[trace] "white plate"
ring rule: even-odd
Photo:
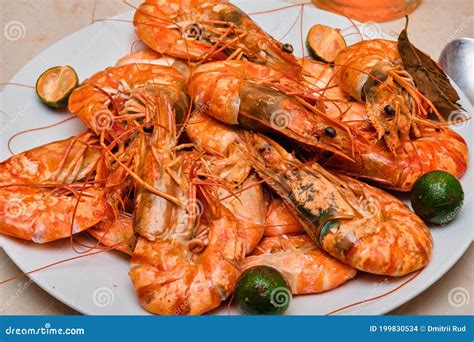
[[[32,274],[31,278],[41,287],[59,300],[83,314],[123,314],[134,315],[147,314],[138,303],[128,275],[129,263],[126,257],[117,252],[108,252],[72,261]],[[137,39],[131,23],[108,21],[102,21],[87,27],[52,45],[33,59],[18,72],[11,82],[33,85],[43,70],[55,65],[73,65],[82,80],[94,73],[111,65],[120,57],[128,53],[133,42]],[[420,293],[440,278],[462,256],[472,240],[472,223],[474,219],[474,171],[470,167],[462,180],[466,196],[464,207],[458,218],[445,228],[433,228],[434,247],[432,260],[417,278],[394,293],[380,299],[342,311],[343,314],[383,314],[401,305]],[[325,314],[343,306],[380,295],[397,287],[410,277],[392,279],[360,273],[356,279],[332,291],[318,295],[296,296],[287,314]],[[3,122],[1,136],[2,147],[0,161],[11,156],[5,147],[9,137],[19,131],[55,123],[65,118],[69,114],[59,114],[49,110],[40,103],[34,91],[27,88],[8,86],[1,92],[0,107]],[[7,254],[25,272],[77,255],[66,240],[43,245],[39,245],[8,237],[1,237],[1,244]],[[278,39],[284,36],[284,41],[293,43],[296,54],[301,55],[302,49],[299,16],[301,7],[291,7],[284,10],[252,16],[260,25]],[[79,132],[84,127],[78,120],[74,120],[58,127],[22,135],[15,139],[11,147],[15,153],[52,141],[66,138]],[[303,38],[313,24],[320,23],[339,28],[349,28],[352,24],[345,18],[306,5],[303,18]],[[235,2],[248,13],[288,6],[287,2],[239,0]],[[468,142],[470,149],[474,150],[472,128],[468,125],[458,128]],[[377,32],[375,26],[363,29],[372,39]],[[464,96],[461,103],[472,113],[472,108]],[[132,19],[133,12],[122,14],[118,19]],[[215,313],[228,314],[228,309],[224,306]],[[358,39],[356,35],[349,35],[349,44]]]

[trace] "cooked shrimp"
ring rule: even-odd
[[[263,240],[256,249],[252,256],[247,257],[242,267],[242,270],[259,265],[264,265],[273,267],[282,273],[285,278],[289,283],[293,294],[305,294],[318,293],[330,290],[342,284],[355,277],[356,273],[355,269],[335,259],[323,251],[312,241],[310,237],[305,234],[304,235],[290,236],[283,235],[274,237],[268,237]]]
[[[265,137],[247,133],[245,137],[248,152],[254,166],[262,178],[267,180],[267,184],[283,198],[297,216],[309,236],[327,252],[338,259],[357,269],[371,273],[395,276],[401,276],[424,267],[429,261],[432,249],[432,240],[430,232],[422,220],[407,208],[404,204],[394,197],[380,190],[348,177],[332,175],[317,164],[309,166],[301,163],[274,142]]]
[[[142,135],[138,138],[139,146],[136,161],[137,174],[144,182],[137,186],[135,199],[134,226],[137,233],[152,241],[160,238],[168,232],[168,227],[176,218],[184,218],[187,210],[187,195],[185,191],[187,185],[181,180],[184,162],[175,149],[177,144],[175,114],[167,97],[163,94],[157,94],[154,100],[153,110],[148,113],[150,124],[155,125],[151,133]],[[160,194],[150,191],[149,185],[158,190]],[[186,225],[188,221],[177,222],[178,225]]]
[[[115,139],[128,130],[141,125],[151,125],[149,115],[158,105],[156,98],[158,94],[165,97],[174,111],[178,121],[183,119],[188,112],[189,101],[185,89],[187,78],[175,69],[166,66],[149,64],[126,64],[121,66],[109,68],[96,74],[84,81],[82,85],[74,90],[69,99],[69,110],[76,115],[91,129],[98,135],[104,134],[109,141]]]
[[[100,180],[102,176],[110,176],[109,171],[105,173],[105,167],[98,169],[98,165],[102,165],[101,150],[97,140],[89,131],[79,136],[41,146],[14,156],[0,164],[0,232],[20,238],[42,243],[66,237],[89,228],[107,218],[114,209],[114,199],[118,198],[126,183],[119,168],[104,185]],[[115,183],[119,178],[121,183]]]
[[[354,162],[348,162],[337,157],[330,158],[324,165],[336,171],[377,183],[381,186],[399,191],[410,191],[415,181],[425,173],[435,170],[441,170],[446,171],[459,178],[464,174],[467,168],[469,157],[468,147],[464,139],[451,129],[445,127],[441,129],[434,127],[419,127],[419,136],[411,140],[402,142],[394,154],[387,147],[383,141],[377,140],[372,129],[367,126],[367,118],[364,107],[356,103],[351,103],[347,112],[339,117],[356,133],[355,144],[357,152],[355,153]]]
[[[411,140],[411,136],[419,137],[419,126],[426,125],[426,120],[430,112],[434,113],[438,118],[443,119],[431,101],[419,92],[412,77],[403,67],[396,42],[379,39],[362,41],[346,48],[337,55],[335,62],[335,72],[341,89],[358,101],[366,104],[368,119],[377,133],[377,138],[384,140],[388,148],[396,155],[396,150],[403,142]]]
[[[268,200],[268,202],[265,225],[264,236],[277,236],[295,234],[300,234],[304,232],[303,226],[299,222],[293,213],[290,209],[281,199],[276,197],[273,197]]]
[[[297,97],[289,95],[278,89],[282,87],[302,87],[296,83],[284,78],[283,74],[264,66],[248,62],[234,61],[208,63],[196,69],[189,82],[188,89],[198,109],[227,124],[234,125],[239,125],[245,128],[274,135],[285,141],[290,141],[300,146],[329,151],[349,159],[352,154],[352,138],[346,126],[342,123],[330,118],[318,111],[314,107],[304,103]]]
[[[132,216],[125,212],[120,212],[117,218],[111,218],[103,221],[86,231],[95,238],[102,244],[108,247],[113,247],[117,250],[129,255],[132,255],[134,249],[137,242],[137,238],[133,228],[133,223]]]
[[[137,10],[134,17],[134,23],[137,36],[148,46],[155,51],[186,60],[201,62],[229,59],[241,59],[267,65],[292,77],[299,78],[300,68],[292,54],[293,48],[288,44],[282,44],[267,34],[236,6],[225,1],[215,0],[146,0]]]
[[[198,315],[209,311],[217,307],[232,293],[237,279],[240,273],[239,268],[245,254],[244,239],[244,233],[237,219],[215,197],[211,198],[206,189],[202,201],[205,205],[201,219],[196,231],[190,231],[186,226],[183,230],[175,224],[170,225],[168,237],[152,242],[140,237],[132,257],[132,266],[130,274],[140,302],[144,308],[153,313],[167,315]],[[204,244],[201,240],[198,249],[193,241],[193,237],[198,231],[201,236],[206,236]]]
[[[455,132],[447,127],[439,126],[436,122],[426,125],[421,123],[417,125],[417,134],[400,139],[398,147],[392,150],[387,145],[385,140],[379,138],[363,103],[352,101],[333,83],[335,78],[333,70],[330,66],[315,62],[305,61],[304,68],[310,82],[325,90],[320,92],[320,97],[327,115],[342,122],[354,133],[354,161],[343,160],[337,156],[330,157],[322,163],[329,168],[356,177],[375,182],[384,187],[400,191],[410,191],[414,182],[425,173],[434,170],[443,170],[449,172],[457,177],[461,177],[467,168],[468,158],[468,150],[467,145],[463,138]]]
[[[158,123],[150,137],[144,136],[140,137],[140,150],[138,160],[138,169],[146,184],[151,184],[169,197],[158,196],[143,186],[138,186],[134,218],[134,227],[140,235],[132,256],[132,266],[130,275],[140,301],[144,308],[156,314],[200,314],[216,308],[231,292],[238,276],[238,265],[245,255],[244,234],[239,222],[219,201],[216,195],[211,195],[206,188],[201,190],[205,194],[201,200],[195,195],[201,181],[196,172],[201,169],[199,160],[203,157],[202,153],[193,151],[178,151],[175,118],[167,100],[162,97],[160,110],[152,114],[152,122]]]
[[[245,234],[245,246],[247,254],[251,253],[260,241],[263,235],[266,211],[264,195],[262,187],[255,175],[251,173],[251,165],[241,149],[237,147],[239,136],[235,130],[204,114],[195,113],[191,117],[186,131],[191,141],[195,143],[198,148],[202,148],[216,156],[203,160],[203,171],[227,183],[227,187],[219,187],[218,192],[221,202],[240,222]]]
[[[166,66],[174,68],[186,77],[190,77],[191,71],[188,65],[185,61],[175,58],[161,54],[153,50],[149,49],[144,49],[133,52],[123,57],[118,60],[115,66],[120,66],[128,64],[149,64]]]

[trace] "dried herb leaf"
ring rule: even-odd
[[[409,41],[407,33],[407,27],[400,33],[398,40],[398,49],[405,68],[413,78],[417,87],[423,95],[427,97],[441,113],[448,114],[454,111],[462,108],[458,103],[459,97],[456,91],[452,86],[448,78],[439,65],[427,55],[418,49]]]

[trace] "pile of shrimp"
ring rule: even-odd
[[[429,263],[434,244],[426,224],[402,202],[381,188],[408,192],[416,178],[431,170],[445,170],[461,178],[468,164],[467,143],[440,118],[430,119],[429,114],[441,115],[419,91],[401,63],[395,42],[380,39],[365,41],[346,47],[331,65],[293,56],[293,46],[276,41],[233,4],[215,0],[148,0],[137,8],[133,22],[136,34],[149,48],[129,54],[112,66],[89,77],[70,95],[68,109],[88,127],[81,134],[12,156],[0,164],[0,233],[42,244],[84,232],[98,240],[93,248],[115,249],[130,256],[130,275],[139,303],[151,313],[163,315],[199,315],[215,309],[231,296],[240,273],[252,266],[263,265],[274,267],[286,278],[293,294],[317,294],[341,286],[361,272],[398,277],[420,270]],[[380,82],[367,83],[376,71]]]

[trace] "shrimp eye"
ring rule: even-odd
[[[153,126],[144,126],[143,129],[144,132],[147,133],[152,133],[153,131]]]
[[[392,106],[390,105],[386,105],[384,108],[385,113],[390,116],[394,115],[394,110]]]
[[[293,53],[294,49],[292,45],[288,43],[285,43],[284,45],[283,43],[282,50],[288,53]]]
[[[337,134],[335,129],[332,127],[326,127],[325,130],[325,134],[329,137],[334,138],[336,135]]]

